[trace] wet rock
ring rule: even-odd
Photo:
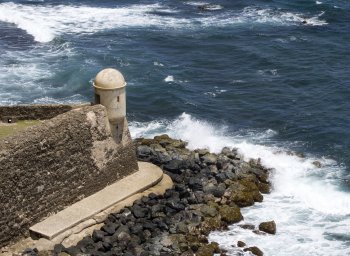
[[[238,241],[237,243],[237,247],[245,247],[246,245],[247,244],[242,241]]]
[[[317,161],[315,161],[311,163],[318,168],[321,168],[322,166],[321,162]]]
[[[253,230],[252,232],[258,235],[266,236],[268,234],[264,232],[259,230]]]
[[[276,234],[276,225],[275,221],[269,221],[267,222],[263,222],[259,224],[259,230],[265,232],[269,234]]]
[[[271,188],[269,184],[265,183],[259,182],[258,187],[260,192],[265,194],[269,194],[271,192]]]
[[[248,252],[246,251],[249,251],[253,254],[257,256],[263,256],[263,253],[258,247],[254,246],[252,247],[246,248],[242,251]]]
[[[241,207],[245,207],[250,206],[254,204],[254,198],[252,193],[251,192],[239,191],[235,191],[237,192],[233,192],[230,198],[231,201],[235,203],[239,206]]]
[[[240,227],[244,229],[253,230],[255,229],[255,225],[251,224],[240,224],[242,225],[237,225]]]
[[[221,207],[220,206],[219,211],[220,215],[222,220],[230,224],[238,222],[242,220],[243,218],[243,217],[241,213],[240,208],[236,206],[231,206],[225,205]]]

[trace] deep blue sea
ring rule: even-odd
[[[211,233],[210,239],[218,242],[233,255],[245,255],[235,246],[238,240],[243,240],[250,246],[257,245],[268,255],[315,255],[330,256],[350,255],[350,0],[220,0],[196,1],[162,0],[137,1],[131,0],[38,0],[7,1],[0,0],[0,105],[27,103],[79,103],[93,100],[91,80],[104,67],[115,67],[123,73],[127,82],[127,112],[132,135],[147,137],[166,132],[172,136],[188,141],[191,148],[206,147],[213,151],[220,151],[223,146],[237,147],[246,159],[260,157],[263,164],[275,169],[271,180],[275,190],[265,197],[264,202],[243,210],[244,223],[258,224],[262,221],[274,219],[277,224],[277,235],[260,236],[233,225],[229,231]],[[315,164],[315,160],[322,164],[319,169]]]

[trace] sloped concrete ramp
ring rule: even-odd
[[[36,224],[30,228],[30,232],[33,237],[40,238],[45,238],[51,240],[62,233],[83,222],[89,219],[103,211],[136,194],[144,191],[160,182],[163,177],[163,171],[157,166],[150,163],[142,162],[138,162],[139,171],[128,176],[121,180],[78,202],[39,223]]]

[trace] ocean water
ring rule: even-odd
[[[218,153],[223,146],[236,147],[247,158],[261,158],[262,164],[274,169],[271,179],[273,190],[262,203],[243,209],[244,222],[254,224],[273,219],[277,222],[277,235],[260,236],[233,225],[228,232],[212,232],[210,240],[219,242],[232,255],[243,255],[235,246],[238,240],[243,240],[250,246],[257,245],[268,255],[350,255],[350,2],[346,0],[246,0],[226,1],[222,0],[194,1],[164,0],[135,1],[131,0],[26,0],[8,1],[0,0],[0,105],[10,105],[24,103],[72,103],[92,100],[91,82],[97,72],[106,67],[118,68],[127,79],[127,111],[132,135],[149,137],[163,133],[188,141],[190,148],[206,147]],[[203,4],[210,4],[208,10],[199,9]],[[321,168],[315,167],[314,161],[321,162]],[[302,152],[304,157],[291,152]]]

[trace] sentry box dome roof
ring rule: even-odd
[[[93,83],[93,86],[98,89],[105,90],[112,90],[125,87],[126,83],[124,78],[122,74],[117,70],[112,68],[108,68],[101,71],[97,74],[95,79]]]

